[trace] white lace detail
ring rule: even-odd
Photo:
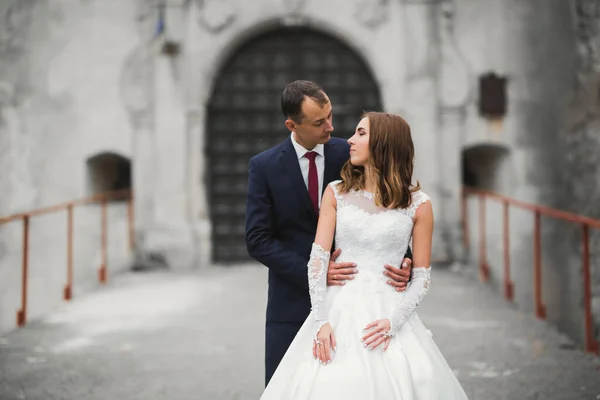
[[[374,200],[375,196],[375,194],[367,191],[365,190],[355,190],[357,191],[353,191],[353,193],[366,198],[370,200]]]
[[[336,202],[336,208],[338,208],[343,205],[344,200],[343,199],[338,190],[338,184],[342,182],[341,180],[337,180],[329,183],[328,187],[329,186],[332,188]]]
[[[326,292],[326,285],[327,271],[330,257],[330,253],[324,250],[320,245],[313,243],[308,264],[308,273],[309,291],[314,321],[314,334],[315,340],[317,334],[322,326],[327,322]]]
[[[411,316],[425,296],[429,290],[431,279],[431,267],[418,267],[412,269],[412,277],[404,296],[404,298],[399,301],[390,320],[391,324],[390,334],[395,334]]]
[[[413,193],[411,206],[410,204],[409,209],[409,214],[414,220],[415,214],[419,206],[428,201],[431,201],[430,197],[426,194],[419,190],[419,191]]]
[[[412,193],[412,199],[411,203],[407,208],[391,210],[384,207],[377,207],[374,203],[375,194],[364,190],[353,190],[348,193],[340,194],[338,188],[339,184],[343,181],[337,180],[332,182],[328,185],[332,187],[338,208],[354,204],[354,205],[363,210],[372,214],[388,211],[393,212],[398,212],[414,219],[415,213],[419,206],[427,201],[430,201],[430,196],[419,190]]]

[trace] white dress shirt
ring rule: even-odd
[[[310,150],[306,149],[295,140],[293,132],[292,132],[291,140],[299,161],[300,168],[306,188],[308,189],[309,159],[303,156],[308,152],[312,151],[316,152],[315,163],[317,168],[318,180],[318,203],[320,208],[323,188],[324,172],[325,167],[324,146],[323,144],[318,144],[314,149]]]

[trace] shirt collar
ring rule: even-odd
[[[322,144],[318,144],[314,149],[310,150],[307,149],[295,141],[293,132],[291,135],[291,139],[292,143],[297,155],[298,159],[303,158],[307,151],[312,151],[316,152],[319,156],[324,156],[324,145]]]

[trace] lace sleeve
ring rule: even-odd
[[[391,326],[390,330],[390,334],[395,334],[414,312],[429,290],[431,277],[431,267],[419,267],[412,270],[412,278],[406,291],[404,296],[400,302],[396,307],[390,319]]]
[[[429,290],[431,279],[431,266],[427,267],[417,267],[412,269],[412,276],[404,296],[395,309],[390,320],[390,335],[398,332],[402,326],[410,317],[417,308]],[[431,201],[428,195],[421,191],[418,191],[412,194],[412,203],[410,206],[410,217],[414,219],[419,206],[427,201]]]
[[[332,188],[334,195],[335,200],[338,207],[339,208],[341,198],[340,194],[338,190],[338,185],[343,181],[339,180],[335,180],[335,181],[330,182],[328,186],[329,186]]]
[[[327,271],[330,257],[330,253],[324,250],[320,245],[313,243],[308,264],[308,271],[309,291],[314,321],[314,326],[313,335],[315,338],[321,327],[327,322],[326,291]]]
[[[409,213],[410,217],[414,219],[417,210],[420,205],[428,201],[431,201],[430,197],[425,193],[420,190],[412,194],[412,202],[410,206],[409,207]]]

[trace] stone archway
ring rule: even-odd
[[[114,152],[101,152],[87,159],[88,190],[91,195],[101,194],[107,192],[132,188],[131,161],[127,158]]]
[[[207,124],[205,141],[208,200],[212,225],[212,245],[211,258],[213,262],[226,263],[248,260],[244,239],[245,227],[245,200],[247,185],[247,164],[252,156],[283,141],[288,133],[284,126],[284,118],[280,110],[280,93],[287,83],[296,79],[305,79],[317,82],[326,90],[333,103],[335,134],[340,137],[350,137],[363,110],[381,110],[380,91],[369,69],[360,56],[337,38],[308,28],[295,27],[273,30],[250,39],[235,52],[224,65],[215,83],[213,92],[207,108]]]

